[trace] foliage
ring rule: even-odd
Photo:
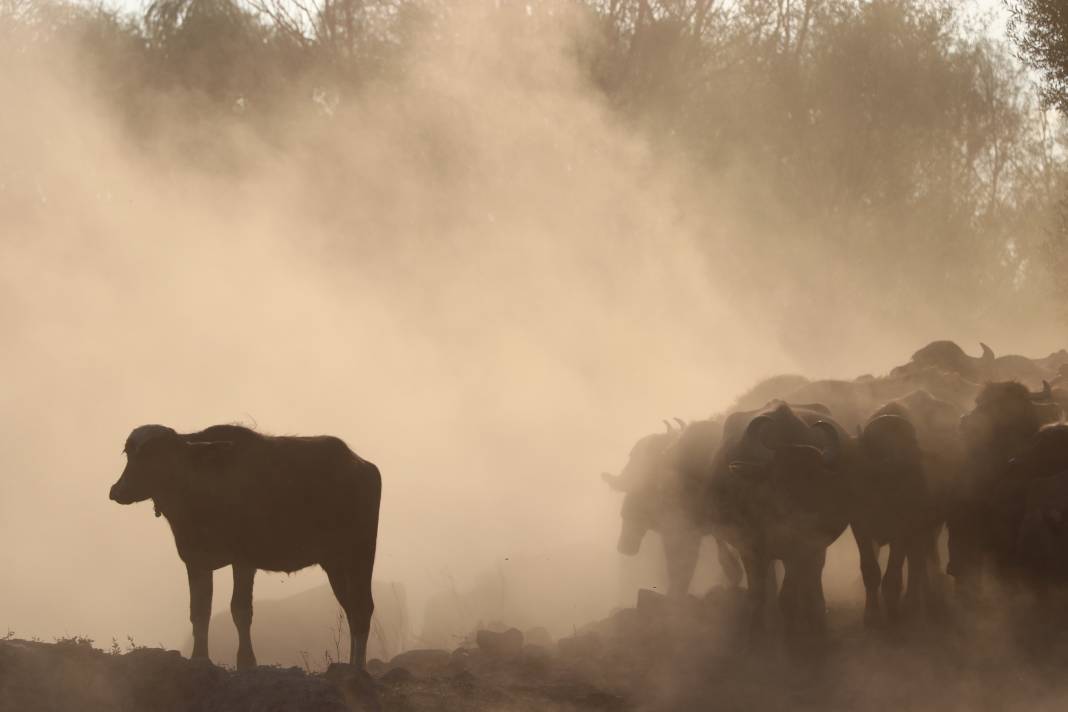
[[[1039,108],[1026,77],[1005,46],[962,29],[957,3],[952,0],[575,0],[569,6],[582,21],[562,30],[559,1],[497,2],[498,29],[515,47],[525,32],[571,33],[564,43],[587,83],[619,120],[635,127],[664,160],[681,159],[694,170],[695,186],[729,184],[740,231],[751,238],[724,250],[713,213],[693,218],[703,224],[712,278],[746,291],[760,279],[751,266],[800,267],[789,290],[812,293],[816,308],[834,305],[820,267],[806,262],[812,255],[836,255],[851,268],[845,277],[892,295],[909,292],[957,302],[965,312],[979,299],[1009,302],[1024,289],[1042,294],[1051,279],[1036,266],[1064,263],[1046,236],[1055,216],[1064,167],[1063,137]],[[430,0],[155,0],[140,18],[59,0],[0,0],[0,48],[14,26],[33,29],[22,35],[43,48],[65,46],[130,130],[149,144],[176,114],[197,121],[237,122],[278,141],[294,108],[328,116],[347,105],[358,109],[366,88],[400,81],[427,44],[447,42],[452,2]],[[1025,56],[1046,74],[1046,99],[1068,108],[1068,10],[1053,0],[1030,0],[1014,5],[1014,34]],[[219,160],[220,148],[211,137],[202,151],[187,151],[190,160]],[[775,290],[763,290],[755,299],[782,299]]]
[[[1046,103],[1059,109],[1062,115],[1068,116],[1068,6],[1060,0],[1023,0],[1009,3],[1011,15],[1009,30],[1024,60],[1041,72],[1043,79],[1042,96]],[[1049,237],[1043,247],[1061,302],[1068,303],[1068,285],[1063,277],[1068,271],[1068,197],[1061,199],[1057,209],[1057,218],[1053,221]],[[1068,317],[1068,306],[1061,311]]]
[[[1033,66],[1042,72],[1045,83],[1043,94],[1049,104],[1057,107],[1064,113],[1068,114],[1068,6],[1059,0],[1024,0],[1009,3],[1011,15],[1010,32],[1025,59]]]

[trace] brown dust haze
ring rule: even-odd
[[[597,473],[620,468],[632,443],[667,417],[700,418],[722,409],[758,378],[782,372],[844,377],[884,372],[928,340],[953,337],[974,353],[981,338],[1000,351],[1042,355],[1063,346],[1050,311],[1036,293],[963,316],[952,293],[942,303],[869,284],[864,252],[836,253],[819,246],[775,257],[751,246],[773,244],[735,210],[755,180],[742,168],[709,175],[683,151],[655,151],[646,132],[625,121],[587,78],[573,49],[591,30],[563,4],[544,21],[550,30],[509,34],[490,4],[468,3],[449,12],[448,26],[408,51],[403,76],[337,102],[329,92],[285,109],[269,139],[226,117],[190,120],[181,95],[160,95],[155,133],[132,136],[73,52],[12,49],[28,39],[9,31],[0,78],[0,362],[5,375],[0,412],[0,624],[25,637],[74,635],[179,646],[188,631],[185,575],[164,520],[153,518],[151,503],[120,509],[105,496],[123,466],[122,441],[133,426],[159,422],[187,432],[220,422],[251,422],[270,434],[337,434],[384,472],[384,491],[376,577],[407,585],[416,627],[425,598],[453,582],[461,588],[507,561],[532,559],[559,575],[515,594],[543,600],[547,625],[563,633],[632,598],[619,584],[620,558],[614,549],[620,499],[606,490]],[[323,583],[320,571],[259,574],[257,599],[282,596]],[[214,606],[227,606],[229,573],[219,572]],[[788,236],[769,201],[767,225]],[[907,285],[906,271],[886,277]]]

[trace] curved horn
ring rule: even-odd
[[[674,432],[674,430],[672,426],[668,420],[666,419],[661,420],[664,424],[666,429],[666,433],[670,434]]]
[[[986,363],[994,362],[995,358],[995,355],[993,351],[987,344],[980,342],[982,353],[980,360]]]
[[[822,449],[824,460],[827,465],[832,466],[837,463],[841,454],[841,443],[839,434],[837,429],[831,422],[824,420],[818,420],[809,427],[814,430],[822,431],[826,437],[828,442],[828,446]]]
[[[677,417],[676,417],[672,419],[675,420],[679,427],[680,432],[686,428],[687,427],[687,423],[683,420]]]

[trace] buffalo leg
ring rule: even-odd
[[[802,590],[797,562],[792,559],[785,559],[783,562],[785,571],[779,597],[779,604],[786,636],[792,636],[798,631],[798,614]]]
[[[701,542],[701,535],[693,529],[687,528],[677,528],[662,532],[661,537],[667,566],[668,580],[668,596],[673,597],[683,597],[688,593],[696,568]]]
[[[372,545],[369,556],[358,556],[350,569],[350,609],[346,609],[350,631],[350,664],[362,670],[366,664],[367,646],[374,607],[372,592],[372,576],[374,556],[374,549]]]
[[[901,541],[897,540],[891,542],[888,562],[882,584],[882,593],[888,618],[891,622],[895,622],[899,619],[901,594],[903,586],[903,570],[906,554],[906,549]]]
[[[255,567],[236,563],[232,566],[233,572],[233,593],[231,601],[231,612],[238,634],[237,666],[239,670],[249,669],[256,667],[256,661],[251,642],[251,626],[253,614],[252,600],[254,579],[256,571]]]
[[[747,579],[747,603],[749,607],[749,626],[751,635],[758,635],[762,633],[764,628],[764,608],[767,594],[766,589],[768,574],[769,563],[767,559],[752,552],[744,552],[741,556]]]
[[[882,573],[878,559],[878,550],[873,539],[867,536],[854,525],[852,529],[857,546],[860,559],[860,567],[866,595],[864,618],[864,626],[871,627],[878,624],[880,616],[879,597],[879,589],[882,578]]]
[[[956,596],[967,604],[975,602],[979,596],[983,557],[980,541],[980,526],[977,521],[978,518],[974,511],[977,507],[974,503],[965,503],[957,506],[947,520],[949,559],[946,572],[954,578]]]
[[[941,558],[939,552],[939,539],[942,527],[938,524],[928,535],[927,548],[927,555],[925,559],[926,587],[925,609],[930,616],[935,619],[944,619],[947,612],[945,593],[942,582]]]
[[[742,566],[737,557],[727,544],[720,539],[716,538],[717,553],[719,564],[730,587],[735,588],[739,588],[744,572]]]
[[[336,565],[324,566],[333,590],[346,615],[350,633],[350,665],[363,670],[366,663],[367,644],[374,605],[371,590],[371,580],[373,565],[373,548],[369,557],[356,555],[347,565]]]
[[[822,583],[822,575],[826,560],[826,550],[821,550],[811,556],[806,569],[806,590],[809,597],[807,601],[806,612],[811,630],[820,637],[826,634],[826,603]]]
[[[190,593],[190,616],[193,632],[193,644],[192,659],[209,659],[208,634],[211,611],[213,587],[213,572],[209,569],[195,568],[187,565],[187,570]]]
[[[922,532],[913,536],[909,542],[907,554],[908,579],[905,597],[905,608],[908,615],[913,615],[923,610],[930,614],[932,595],[932,583],[929,576],[929,557],[932,549],[930,532]]]
[[[348,567],[335,563],[322,565],[327,574],[330,585],[340,606],[345,612],[351,633],[353,624],[350,609],[350,579]]]

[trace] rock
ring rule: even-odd
[[[667,597],[663,594],[647,589],[639,589],[637,597],[636,608],[644,614],[647,613],[656,614],[663,610]]]
[[[551,652],[548,646],[533,644],[526,644],[521,651],[524,658],[534,660],[547,660],[551,658]]]
[[[442,673],[449,667],[451,655],[448,651],[436,649],[415,649],[399,654],[389,662],[389,669],[400,667],[407,668],[414,676],[425,677]]]
[[[479,630],[476,635],[476,641],[480,651],[487,656],[504,657],[516,656],[522,652],[524,641],[524,636],[518,629],[512,628],[500,633],[488,630]]]
[[[352,712],[382,712],[382,707],[374,679],[364,671],[356,671],[343,687],[345,701]]]
[[[603,648],[601,637],[595,633],[588,633],[561,639],[558,643],[560,657],[573,659],[580,658],[593,658],[598,656]]]
[[[535,680],[540,680],[546,677],[552,666],[552,657],[550,652],[547,648],[537,645],[525,645],[518,661],[517,669],[524,675]]]
[[[89,645],[55,644],[12,640],[0,642],[0,710],[52,710],[56,712],[110,712],[114,710],[152,710],[156,712],[238,712],[294,710],[315,710],[319,712],[344,712],[355,709],[346,703],[339,686],[321,677],[306,675],[301,671],[264,667],[234,673],[203,660],[188,661],[172,650],[138,648],[124,654],[113,654],[93,649]]]
[[[386,684],[393,685],[400,685],[408,682],[413,679],[412,673],[407,669],[403,667],[394,667],[381,677],[381,681]]]
[[[340,683],[351,677],[353,671],[350,665],[346,663],[331,663],[323,675],[326,679],[336,683]]]
[[[546,648],[550,648],[553,644],[553,639],[548,630],[543,627],[534,627],[523,633],[525,644],[539,646]]]
[[[449,669],[455,673],[466,671],[470,665],[473,657],[473,653],[471,649],[461,647],[456,649],[450,656]]]
[[[473,690],[476,684],[476,679],[474,675],[467,671],[463,671],[456,674],[450,678],[450,682],[457,688],[465,691],[469,691]]]

